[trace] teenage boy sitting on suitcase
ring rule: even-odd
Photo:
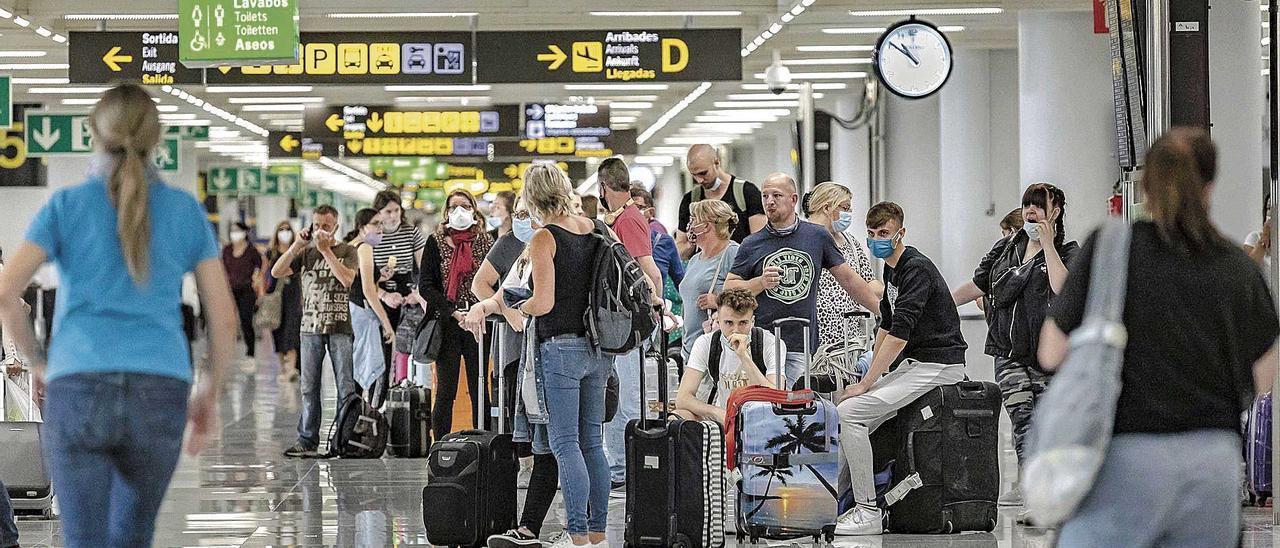
[[[959,317],[950,295],[948,285],[932,261],[913,247],[905,246],[904,212],[899,205],[889,202],[883,202],[872,207],[867,216],[868,246],[874,256],[885,261],[883,279],[887,288],[879,306],[882,320],[875,344],[875,354],[869,371],[862,381],[849,387],[837,398],[841,424],[841,449],[846,458],[856,507],[839,517],[836,529],[837,535],[878,535],[883,532],[881,511],[876,507],[870,434],[899,410],[937,386],[954,384],[963,380],[966,344],[961,334]]]
[[[754,315],[758,304],[755,296],[745,289],[725,290],[718,298],[717,330],[700,336],[693,345],[683,378],[678,389],[675,413],[688,420],[712,420],[724,426],[726,403],[731,391],[737,388],[757,385],[773,387],[778,368],[777,357],[779,344],[785,356],[786,345],[765,330],[755,327]]]

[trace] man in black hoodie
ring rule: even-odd
[[[960,321],[947,284],[933,262],[914,248],[905,245],[904,213],[899,205],[889,202],[883,202],[872,207],[867,215],[868,247],[875,256],[885,261],[883,277],[886,288],[880,306],[882,320],[875,344],[876,351],[870,369],[862,381],[848,388],[839,399],[838,408],[841,419],[841,448],[847,461],[856,506],[841,516],[837,523],[836,533],[842,535],[877,535],[883,533],[882,514],[875,504],[870,433],[898,411],[935,387],[960,382],[964,377],[964,362],[967,346],[961,334]]]

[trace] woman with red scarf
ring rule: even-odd
[[[452,432],[452,417],[462,359],[466,359],[466,370],[474,417],[479,403],[477,389],[480,385],[477,341],[473,335],[460,326],[466,310],[479,300],[470,290],[473,278],[492,246],[492,239],[485,231],[485,220],[479,211],[474,197],[466,190],[455,190],[448,195],[446,203],[447,220],[428,238],[420,269],[420,293],[429,305],[427,314],[441,320],[441,345],[435,373],[436,389],[432,421],[435,439],[439,439]]]

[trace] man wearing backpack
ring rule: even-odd
[[[648,223],[630,196],[631,178],[626,164],[619,158],[607,158],[600,164],[597,174],[605,210],[605,220],[627,251],[648,278],[653,305],[661,304],[662,277],[653,257]],[[613,420],[605,425],[605,448],[612,481],[612,498],[625,497],[626,462],[625,439],[627,423],[640,417],[639,387],[640,357],[646,349],[642,343],[629,352],[615,357],[615,369],[619,382],[619,406]],[[652,333],[642,333],[646,340]]]
[[[689,211],[691,203],[707,199],[718,199],[727,202],[741,221],[733,229],[730,239],[740,244],[750,235],[762,229],[767,220],[759,188],[754,184],[730,174],[721,167],[721,160],[715,148],[705,143],[691,146],[686,157],[686,167],[696,184],[689,192],[685,193],[680,204],[676,232],[676,244],[682,258],[688,260],[696,251],[696,243],[687,232],[690,215]]]
[[[749,386],[773,387],[779,365],[777,359],[780,344],[785,355],[786,346],[769,332],[755,326],[754,317],[758,299],[746,289],[736,289],[722,292],[718,298],[717,331],[701,335],[694,344],[677,395],[675,413],[688,420],[712,420],[724,425],[727,399],[734,389]]]

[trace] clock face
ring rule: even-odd
[[[909,21],[891,27],[878,41],[875,57],[875,67],[878,76],[891,92],[907,98],[923,98],[939,90],[949,77],[952,66],[952,54],[949,41],[932,25],[916,21]]]

